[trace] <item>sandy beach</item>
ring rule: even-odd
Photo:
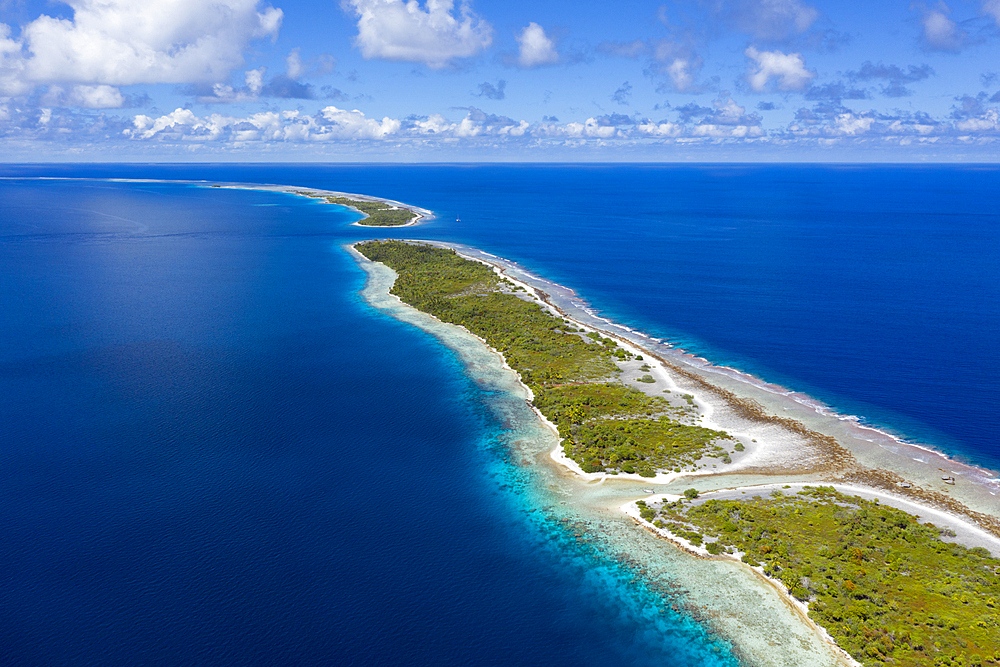
[[[680,475],[702,490],[773,482],[778,475],[783,480],[848,484],[905,499],[976,524],[1000,538],[1000,474],[956,461],[924,444],[906,442],[889,433],[861,424],[856,417],[838,414],[808,396],[798,394],[727,367],[720,367],[596,315],[571,290],[547,281],[504,259],[461,245],[427,241],[432,245],[453,248],[465,257],[488,264],[505,277],[529,292],[542,306],[580,328],[610,336],[631,353],[642,355],[657,383],[631,385],[654,396],[663,389],[690,394],[699,412],[698,424],[730,433],[746,446],[731,464],[721,464],[700,475]],[[621,474],[616,479],[631,477],[648,484],[669,484],[679,478],[674,474],[649,479]],[[559,451],[552,458],[569,465]],[[599,473],[586,479],[600,479],[606,473]]]
[[[386,267],[370,262],[352,248],[347,248],[370,276],[364,294],[369,303],[436,335],[463,358],[472,377],[485,378],[498,371],[505,378],[495,379],[516,399],[522,400],[535,424],[535,451],[526,455],[558,483],[576,516],[617,525],[612,514],[647,529],[620,538],[625,557],[662,559],[664,555],[647,543],[649,537],[681,549],[687,561],[674,559],[668,577],[687,582],[688,602],[710,613],[710,623],[755,664],[786,664],[792,654],[797,665],[855,665],[807,615],[807,607],[786,593],[783,586],[733,559],[717,558],[641,520],[634,500],[673,498],[692,486],[708,497],[736,497],[770,492],[774,488],[820,483],[898,508],[956,534],[950,540],[972,547],[981,546],[1000,557],[1000,504],[995,473],[952,461],[926,446],[899,441],[891,435],[859,424],[810,400],[731,369],[719,368],[596,315],[570,290],[548,282],[511,263],[482,251],[448,243],[426,242],[454,249],[464,257],[485,263],[543,307],[581,329],[610,336],[643,361],[623,363],[623,380],[652,395],[688,396],[693,406],[692,423],[728,432],[746,447],[732,462],[695,470],[657,474],[653,479],[628,474],[586,473],[563,453],[555,426],[530,405],[531,393],[501,355],[465,329],[438,321],[387,294],[396,274]],[[635,383],[629,364],[648,364],[655,383]],[[754,596],[754,606],[734,605],[732,600],[745,600]],[[943,476],[953,477],[956,485],[944,484]]]
[[[325,204],[325,197],[341,197],[358,201],[384,203],[394,208],[409,210],[415,214],[414,219],[403,225],[394,225],[393,228],[410,227],[427,222],[434,218],[434,214],[429,210],[388,199],[343,192],[295,186],[275,185],[240,184],[213,184],[213,186],[228,189],[254,190],[285,193],[320,200]],[[372,228],[383,227],[379,225],[365,225],[363,219],[352,224],[356,226]],[[337,203],[359,213],[364,213],[352,206]]]

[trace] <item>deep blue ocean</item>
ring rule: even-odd
[[[349,664],[732,665],[735,659],[683,613],[650,620],[651,596],[627,570],[532,518],[504,445],[503,428],[455,357],[433,337],[371,309],[359,296],[365,275],[340,245],[368,237],[416,237],[472,244],[574,289],[602,314],[698,354],[819,398],[838,410],[992,469],[1000,469],[1000,352],[1000,168],[967,166],[776,166],[4,165],[0,192],[0,665],[345,665]],[[108,182],[105,178],[188,179],[297,185],[388,197],[433,210],[435,222],[402,231],[351,227],[352,212],[289,195],[155,183]],[[39,175],[86,180],[34,180]]]

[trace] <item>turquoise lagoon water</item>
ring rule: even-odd
[[[1000,176],[995,169],[970,167],[448,166],[4,166],[6,176],[193,179],[290,184],[384,196],[432,209],[438,220],[406,231],[353,228],[351,212],[287,195],[166,184],[24,179],[0,181],[0,323],[1,422],[3,562],[8,582],[0,596],[0,658],[7,664],[135,664],[347,664],[737,664],[729,646],[684,608],[685,595],[666,578],[650,582],[613,546],[576,524],[515,444],[529,425],[512,422],[502,396],[467,375],[458,359],[435,338],[369,307],[359,295],[365,277],[341,245],[372,236],[421,237],[465,243],[501,255],[575,290],[599,312],[708,357],[819,397],[840,410],[986,466],[1000,467],[992,409],[998,402],[996,331],[1000,330]]]

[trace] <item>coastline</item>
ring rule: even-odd
[[[335,204],[347,208],[366,216],[351,225],[373,229],[410,227],[430,221],[435,217],[432,211],[393,200],[365,195],[320,189],[280,185],[234,184],[213,184],[209,186],[225,189],[232,189],[253,190],[282,193],[320,200],[324,203],[332,203],[325,201],[324,197],[342,197],[358,201],[382,203],[401,209],[408,210],[415,214],[414,220],[402,225],[366,225],[362,223],[368,216],[356,208],[345,204]]]
[[[702,373],[740,377],[731,369],[718,369],[689,354],[686,368],[678,363],[685,353],[675,350],[672,357],[654,349],[648,336],[598,317],[578,318],[568,309],[586,310],[566,299],[561,302],[551,294],[560,289],[572,296],[571,290],[542,280],[496,256],[456,244],[420,240],[429,245],[453,249],[464,258],[483,263],[525,291],[544,309],[586,331],[597,331],[610,336],[633,354],[641,354],[652,369],[658,388],[661,381],[673,391],[687,391],[698,407],[697,424],[731,433],[748,445],[745,454],[722,469],[661,473],[650,479],[631,474],[586,473],[563,453],[555,426],[531,405],[535,417],[554,442],[544,458],[587,487],[615,488],[631,493],[631,499],[616,508],[658,538],[663,538],[683,551],[715,564],[726,561],[744,571],[749,566],[729,558],[715,558],[640,519],[636,505],[637,484],[659,487],[651,498],[679,495],[681,485],[694,485],[700,492],[757,494],[782,485],[818,483],[864,497],[875,498],[956,533],[953,541],[973,547],[980,546],[1000,557],[1000,527],[994,493],[987,484],[975,491],[976,477],[990,478],[990,472],[948,460],[949,468],[970,468],[959,473],[974,491],[962,494],[975,500],[969,506],[926,486],[939,469],[905,477],[890,467],[870,468],[859,461],[872,460],[872,453],[852,441],[845,445],[827,429],[821,430],[790,417],[768,414],[765,402],[713,384],[690,368],[698,368]],[[836,664],[857,665],[808,614],[808,606],[794,599],[782,584],[755,570],[756,574],[797,617],[799,622],[836,653]],[[499,359],[502,367],[512,373],[530,404],[531,392],[498,351],[487,346],[481,338],[461,329]],[[821,408],[812,412],[838,424],[853,421]],[[349,251],[362,263],[371,263],[350,246]],[[768,385],[771,395],[786,397],[791,392],[778,392]],[[443,327],[451,327],[426,314],[420,313]],[[765,385],[754,378],[747,386]],[[398,305],[410,308],[394,296]],[[740,638],[729,635],[739,645]],[[446,345],[449,337],[440,336]]]
[[[768,583],[742,571],[743,564],[700,560],[645,531],[637,531],[633,520],[621,510],[622,504],[644,495],[641,489],[648,479],[587,480],[551,459],[551,451],[558,446],[558,436],[529,403],[531,393],[500,355],[463,327],[443,322],[402,302],[389,292],[397,274],[384,265],[371,262],[348,244],[343,247],[368,275],[362,296],[370,306],[437,338],[457,355],[472,379],[493,396],[491,407],[513,435],[511,456],[536,479],[532,492],[538,495],[532,510],[562,524],[577,526],[577,541],[601,540],[610,559],[627,564],[673,601],[672,607],[710,626],[713,633],[727,640],[743,664],[779,667],[787,665],[790,655],[796,664],[835,667],[849,665],[837,650]]]
[[[581,328],[611,336],[624,347],[656,362],[654,372],[666,377],[668,384],[691,394],[705,418],[697,423],[734,434],[747,444],[747,451],[731,464],[700,475],[675,474],[646,478],[626,474],[584,473],[556,449],[551,457],[587,479],[632,479],[655,485],[669,484],[685,477],[700,490],[769,483],[778,479],[859,485],[883,495],[890,494],[973,522],[1000,538],[1000,481],[996,472],[957,461],[927,445],[907,443],[888,433],[859,423],[855,417],[841,415],[817,402],[731,368],[712,366],[708,361],[659,342],[643,334],[596,315],[572,290],[545,280],[507,260],[461,244],[421,240],[429,245],[453,249],[465,258],[487,264],[505,278],[527,290],[545,309]],[[721,486],[709,481],[712,477],[727,479]],[[941,479],[946,476],[954,478],[954,487]]]
[[[428,222],[435,218],[434,213],[427,209],[384,198],[345,192],[285,185],[225,182],[201,180],[175,179],[104,178],[93,178],[50,176],[16,177],[3,175],[0,179],[9,180],[35,179],[40,180],[90,180],[125,183],[183,183],[208,188],[246,190],[280,193],[319,199],[327,196],[348,198],[360,201],[384,203],[396,208],[409,210],[417,216],[411,221],[403,225],[365,225],[360,221],[351,224],[355,226],[370,228],[397,228],[410,227]],[[353,206],[344,206],[359,213],[363,213]],[[310,194],[304,194],[307,189]],[[313,193],[319,197],[312,197]]]

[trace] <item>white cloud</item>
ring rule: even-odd
[[[72,106],[89,109],[100,109],[121,108],[125,103],[126,99],[117,88],[105,85],[93,86],[79,85],[66,88],[56,85],[50,85],[44,93],[38,99],[39,105],[61,107]]]
[[[720,125],[708,123],[696,125],[693,131],[693,135],[697,137],[724,138],[754,138],[764,136],[765,133],[762,128],[758,126],[738,125],[733,126],[729,125]]]
[[[319,116],[325,121],[325,125],[329,130],[323,133],[330,138],[351,139],[381,139],[400,130],[401,124],[399,120],[385,117],[380,121],[366,118],[365,114],[358,110],[346,111],[333,106],[328,106],[320,111]]]
[[[738,105],[727,93],[723,93],[720,97],[713,102],[713,106],[716,110],[713,119],[714,122],[725,125],[738,125],[744,117],[745,111],[745,107]]]
[[[133,120],[133,127],[122,132],[125,136],[134,139],[158,139],[192,141],[291,141],[320,142],[334,140],[382,140],[400,131],[401,121],[385,117],[381,121],[367,118],[363,112],[357,110],[347,111],[330,105],[313,116],[306,116],[297,111],[259,113],[244,118],[215,114],[200,118],[188,109],[180,109],[156,118],[138,114]]]
[[[79,85],[73,87],[68,98],[70,105],[86,108],[95,109],[120,108],[124,103],[124,97],[117,88],[106,85],[91,86],[87,85]]]
[[[426,0],[425,9],[415,0],[343,0],[345,8],[351,8],[358,18],[358,33],[355,42],[366,59],[381,58],[386,60],[421,63],[436,69],[448,66],[455,59],[477,55],[492,43],[492,28],[490,24],[473,13],[468,2],[460,3],[457,19],[453,14],[455,0]]]
[[[850,112],[838,114],[834,124],[834,130],[837,134],[849,136],[854,136],[866,133],[870,131],[875,120],[870,116],[859,116]]]
[[[756,62],[756,69],[747,73],[748,81],[752,89],[757,92],[762,92],[767,89],[771,80],[776,78],[778,90],[791,91],[801,90],[817,75],[813,71],[806,69],[802,56],[798,53],[786,54],[779,51],[758,51],[755,47],[751,46],[744,52],[747,57]]]
[[[978,117],[961,120],[956,123],[957,129],[964,132],[983,132],[1000,130],[1000,112],[995,108],[991,108]]]
[[[24,61],[22,53],[22,44],[18,41],[11,38],[11,30],[10,26],[0,23],[0,96],[10,96],[23,94],[29,91],[31,86],[24,81],[23,71],[24,67]]]
[[[253,70],[246,71],[244,79],[248,89],[254,94],[259,94],[263,86],[263,78],[267,68],[261,67]]]
[[[305,68],[301,60],[299,48],[294,48],[289,54],[286,59],[286,72],[288,77],[292,79],[297,79],[304,73]]]
[[[679,92],[697,92],[696,79],[703,65],[703,60],[686,45],[671,40],[663,39],[652,44],[652,61],[644,72],[657,80],[666,80],[658,86],[657,91],[664,92],[671,88]]]
[[[659,123],[649,121],[637,125],[637,130],[645,136],[663,138],[671,138],[680,136],[684,128],[680,125],[672,122],[666,121]]]
[[[942,1],[937,9],[931,9],[921,5],[911,5],[922,13],[921,21],[923,32],[922,36],[925,46],[931,50],[956,52],[960,50],[966,41],[967,33],[948,17],[950,10]],[[984,6],[985,10],[990,11],[986,8],[992,3],[988,1]]]
[[[413,128],[418,134],[433,135],[440,135],[450,133],[455,129],[456,125],[447,121],[445,117],[440,114],[434,114],[425,119],[414,121]]]
[[[550,128],[549,131],[555,134],[561,134],[573,138],[591,138],[608,139],[623,136],[618,127],[614,125],[609,125],[601,124],[600,120],[592,117],[582,123],[578,122],[571,122],[560,127]]]
[[[534,67],[558,63],[559,58],[554,42],[546,36],[543,28],[536,23],[530,22],[517,38],[519,49],[518,64],[524,67]]]
[[[220,81],[243,62],[243,52],[251,40],[277,35],[283,15],[280,9],[260,5],[260,0],[219,0],[211,3],[193,0],[68,0],[73,12],[73,19],[59,19],[43,15],[24,26],[18,40],[11,39],[9,26],[0,24],[0,94],[24,94],[38,84],[74,83],[92,87],[79,89],[77,95],[83,103],[106,105],[114,98],[108,87],[138,84],[208,82]]]
[[[666,71],[669,76],[674,87],[678,92],[683,92],[691,88],[694,80],[694,70],[700,69],[700,64],[693,62],[686,58],[676,58],[666,66]]]

